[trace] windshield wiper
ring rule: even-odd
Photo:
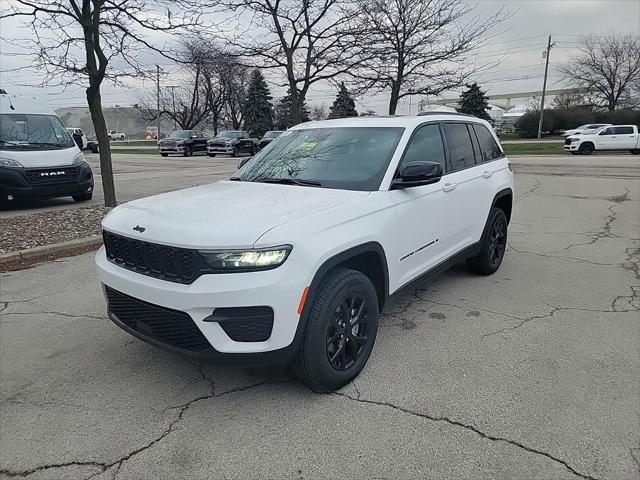
[[[233,176],[228,179],[231,181],[243,181],[242,178],[235,176]]]
[[[262,183],[269,183],[289,185],[310,186],[315,186],[320,187],[322,186],[320,182],[310,180],[306,180],[290,178],[273,178],[267,177],[269,178],[263,178],[255,181]]]

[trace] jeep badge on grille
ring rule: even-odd
[[[138,232],[142,233],[147,229],[138,225],[137,225],[133,228],[134,231],[138,231]]]

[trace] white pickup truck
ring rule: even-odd
[[[589,155],[595,151],[627,150],[636,155],[640,154],[640,137],[638,131],[638,127],[634,125],[616,125],[614,126],[609,126],[591,134],[573,135],[566,138],[564,145],[565,150],[575,154]]]

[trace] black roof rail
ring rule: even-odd
[[[440,115],[454,115],[465,116],[475,118],[480,118],[478,117],[470,114],[455,112],[430,111],[424,111],[426,112],[421,112],[417,113],[417,116],[421,116]]]

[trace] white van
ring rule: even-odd
[[[0,206],[23,200],[71,196],[76,201],[86,201],[92,198],[94,183],[92,171],[75,142],[53,110],[35,97],[0,93]]]

